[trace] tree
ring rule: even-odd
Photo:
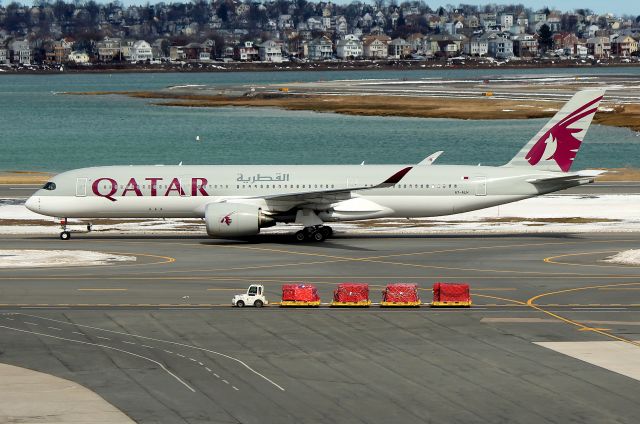
[[[539,38],[538,42],[540,50],[544,52],[552,47],[553,43],[553,35],[550,28],[547,24],[543,24],[540,28],[538,32]]]

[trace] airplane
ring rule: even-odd
[[[241,238],[258,234],[261,229],[281,223],[293,223],[304,227],[294,234],[297,241],[323,241],[334,233],[326,223],[396,217],[410,218],[451,215],[509,203],[593,182],[604,171],[596,170],[569,172],[582,141],[604,95],[604,90],[584,90],[576,93],[557,113],[506,165],[497,166],[432,165],[439,152],[416,165],[240,165],[122,166],[92,167],[72,170],[56,175],[26,201],[26,207],[36,213],[61,218],[62,230],[60,238],[67,241],[71,235],[67,228],[67,218],[204,218],[208,235],[218,238]]]

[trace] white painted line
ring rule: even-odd
[[[85,335],[83,333],[75,331],[72,331],[72,333],[80,335]]]
[[[226,384],[230,384],[229,383],[228,381],[223,379],[222,381]]]
[[[232,386],[233,389],[237,391],[239,391],[239,390],[236,386]]]
[[[62,331],[62,329],[56,327],[52,327],[48,326],[47,328],[58,331]]]
[[[30,325],[38,326],[40,324],[30,322],[26,322],[26,321],[23,323]]]
[[[105,340],[112,340],[110,339],[105,337],[99,336],[94,336],[97,338]]]
[[[140,345],[143,347],[147,348],[154,349],[154,347],[146,345]]]
[[[132,345],[136,345],[136,343],[134,342],[127,341],[123,340],[122,343],[124,343]]]
[[[185,356],[178,353],[176,355],[180,357],[185,358]]]
[[[139,335],[120,332],[112,330],[104,329],[97,327],[74,323],[27,314],[21,314],[21,315],[68,325],[73,325],[78,327],[82,327],[132,337],[136,337],[141,339],[170,344],[198,350],[206,352],[220,356],[238,363],[252,373],[258,376],[280,390],[285,392],[284,388],[269,378],[259,372],[240,359],[234,357],[226,354],[209,349],[177,342],[160,339]]]
[[[607,307],[609,308],[603,307],[575,307],[577,308],[572,308],[572,310],[625,310],[628,308],[623,308]]]
[[[193,358],[189,358],[190,361],[197,362],[197,360]]]
[[[214,375],[216,378],[220,378],[220,376],[218,374],[214,373]]]
[[[204,368],[209,372],[212,372],[212,370],[207,367]]]
[[[173,354],[173,352],[168,350],[164,350],[164,352],[171,354]]]
[[[77,343],[82,344],[95,346],[116,351],[123,353],[146,360],[156,364],[171,376],[191,391],[195,393],[196,392],[192,387],[169,370],[161,363],[150,358],[127,351],[110,346],[94,343],[82,341],[41,333],[25,330],[9,327],[4,326],[0,325],[0,328],[4,328],[25,333],[33,334]]]
[[[197,363],[201,366],[203,366],[205,365],[201,362],[199,362]]]
[[[11,321],[15,320],[12,318],[8,318],[8,317],[6,319]]]

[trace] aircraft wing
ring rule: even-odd
[[[292,193],[277,194],[265,196],[257,196],[256,198],[272,201],[294,203],[297,205],[322,203],[323,204],[336,202],[352,198],[352,192],[356,191],[367,190],[390,187],[401,181],[404,177],[413,167],[409,166],[398,171],[380,183],[375,185],[367,185],[344,188]]]
[[[566,183],[569,184],[575,183],[576,184],[586,184],[592,182],[598,176],[607,172],[603,170],[586,170],[573,173],[565,174],[558,176],[528,179],[527,182],[537,185],[553,185]]]

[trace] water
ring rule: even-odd
[[[362,117],[260,108],[215,108],[205,109],[160,107],[151,105],[151,101],[117,96],[67,96],[54,93],[69,91],[148,90],[183,84],[224,84],[378,78],[470,78],[512,75],[593,75],[594,69],[535,70],[370,71],[164,74],[0,75],[0,170],[42,170],[55,172],[85,166],[117,164],[162,164],[302,163],[415,163],[437,150],[446,151],[438,162],[447,163],[499,165],[508,161],[543,124],[546,120],[472,121],[386,117]],[[640,166],[639,138],[631,130],[593,125],[576,160],[576,168]],[[640,73],[640,68],[623,69],[598,69],[598,73]]]

